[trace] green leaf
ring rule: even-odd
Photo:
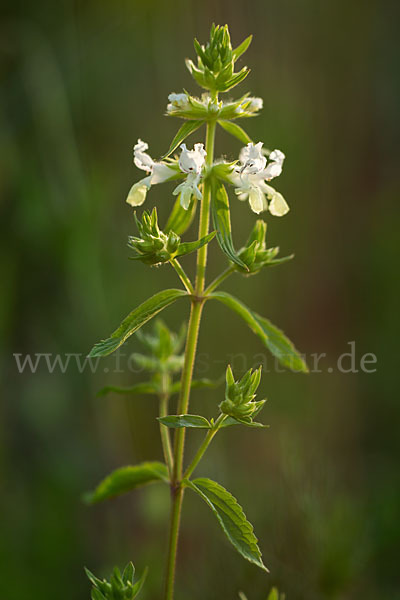
[[[245,144],[252,142],[251,138],[249,136],[242,127],[231,121],[219,120],[218,122],[222,128]]]
[[[166,465],[160,462],[146,462],[133,466],[125,466],[114,471],[101,482],[93,492],[87,493],[84,497],[85,502],[92,504],[126,493],[134,489],[153,482],[160,481],[168,482],[168,471]]]
[[[180,195],[178,195],[173,207],[172,211],[169,217],[164,230],[167,235],[171,230],[178,235],[183,235],[190,226],[195,216],[198,199],[193,195],[188,209],[186,210],[181,206]]]
[[[110,337],[96,344],[88,355],[90,357],[105,356],[110,354],[123,344],[126,340],[131,335],[151,319],[163,309],[180,297],[186,296],[188,292],[178,289],[165,290],[156,294],[144,302],[127,316],[121,324],[118,329],[113,332]]]
[[[238,256],[233,244],[231,229],[229,202],[228,196],[224,185],[220,182],[214,179],[213,178],[212,183],[213,191],[211,209],[214,226],[217,232],[217,240],[222,250],[229,259],[248,272],[248,268],[246,265]]]
[[[198,415],[185,414],[183,415],[170,415],[163,417],[158,417],[158,421],[164,425],[170,428],[186,428],[209,429],[212,427],[209,421],[205,417]]]
[[[267,428],[270,426],[264,424],[253,421],[250,419],[237,419],[232,417],[228,417],[221,423],[220,427],[223,428],[228,427],[234,425],[243,425],[248,427],[259,428]]]
[[[132,394],[137,395],[146,394],[155,395],[159,393],[158,387],[152,382],[142,382],[129,387],[112,386],[106,386],[101,389],[97,392],[97,396],[103,396],[111,392],[119,394]]]
[[[224,378],[215,381],[205,378],[196,380],[192,380],[191,385],[191,389],[214,388],[218,387],[224,382]],[[181,380],[173,383],[170,389],[170,393],[173,394],[179,393],[181,388]]]
[[[209,297],[219,300],[240,315],[250,328],[262,341],[274,356],[277,357],[281,364],[292,370],[307,373],[308,369],[306,364],[301,355],[294,346],[292,342],[288,339],[282,331],[275,326],[268,320],[256,314],[240,301],[226,292],[215,292]]]
[[[170,155],[189,135],[193,133],[197,130],[203,125],[204,121],[195,120],[186,122],[182,125],[173,139],[167,153],[162,157],[164,159]]]
[[[268,572],[268,570],[263,563],[261,553],[258,545],[258,541],[253,531],[253,527],[247,519],[241,507],[238,503],[234,496],[219,484],[207,478],[198,478],[192,481],[185,480],[184,483],[199,495],[208,505],[215,515],[228,539],[242,556],[262,569]]]
[[[250,35],[236,48],[232,51],[234,61],[237,61],[240,56],[244,53],[245,53],[249,46],[252,40],[253,35]]]
[[[214,231],[199,240],[191,242],[181,243],[178,248],[176,256],[180,256],[188,254],[193,252],[197,250],[203,246],[209,243],[215,236],[216,232]]]

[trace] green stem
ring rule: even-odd
[[[170,261],[170,263],[177,273],[180,279],[184,285],[189,294],[193,294],[194,293],[194,289],[192,284],[189,278],[183,268],[179,262],[176,258],[175,258]]]
[[[207,259],[207,244],[198,250],[197,257],[196,282],[194,294],[192,298],[191,309],[186,342],[184,364],[182,374],[180,395],[178,405],[178,414],[184,414],[188,412],[193,371],[196,353],[197,343],[201,317],[204,301],[203,297]],[[181,485],[185,438],[185,428],[175,430],[174,444],[173,471],[171,481],[171,494],[172,498],[167,566],[165,593],[165,600],[173,600],[176,562],[182,504],[184,491]],[[209,230],[209,218],[211,195],[211,186],[210,181],[207,177],[204,182],[199,225],[199,239],[207,235]],[[207,123],[206,146],[206,169],[211,167],[213,162],[216,121],[211,121]]]
[[[173,458],[170,435],[169,429],[160,423],[160,433],[164,457],[168,470],[170,478],[173,472]],[[170,377],[167,373],[162,374],[161,387],[162,391],[159,397],[159,416],[163,417],[168,415],[168,406],[170,394],[169,395]]]
[[[232,265],[228,267],[216,278],[215,278],[205,291],[205,295],[209,294],[213,291],[227,278],[235,271],[235,267]]]
[[[203,191],[202,208],[200,216],[199,231],[199,240],[208,234],[209,227],[211,192],[211,181],[209,177],[207,177],[204,182]],[[197,296],[201,296],[204,290],[205,280],[205,274],[207,262],[208,244],[206,244],[199,249],[197,256],[197,263],[196,284],[195,288]],[[205,164],[208,169],[212,167],[213,162],[216,121],[212,121],[207,124],[206,150],[207,154]]]
[[[202,458],[209,445],[213,438],[216,434],[226,417],[226,415],[220,414],[215,423],[212,429],[209,430],[204,439],[192,461],[186,470],[183,477],[185,479],[189,479],[195,469]]]

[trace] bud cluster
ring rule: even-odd
[[[145,264],[154,265],[158,265],[170,261],[176,257],[185,255],[195,251],[202,246],[210,242],[215,234],[215,231],[199,240],[192,242],[181,243],[181,238],[171,230],[167,234],[160,230],[158,224],[157,211],[155,207],[152,212],[143,211],[141,222],[134,213],[135,220],[139,233],[139,237],[129,236],[128,246],[136,252],[135,256],[131,257],[132,260],[139,260]]]
[[[279,247],[266,248],[266,239],[267,223],[260,219],[257,220],[244,248],[240,250],[238,254],[242,262],[247,266],[248,270],[242,269],[239,265],[235,264],[235,268],[245,274],[257,274],[264,266],[274,266],[288,261],[292,259],[293,255],[276,259],[279,252]]]
[[[228,365],[226,373],[226,381],[225,400],[219,406],[222,413],[240,421],[243,420],[251,420],[260,411],[267,400],[255,401],[256,391],[260,383],[262,366],[255,370],[249,369],[240,381],[235,381],[230,365]]]
[[[135,569],[131,561],[125,568],[122,575],[118,567],[115,567],[109,582],[105,579],[101,580],[94,575],[87,569],[85,569],[86,574],[93,586],[91,593],[92,600],[133,600],[138,596],[147,575],[147,570],[146,568],[141,577],[134,583]]]
[[[186,335],[186,328],[184,325],[178,334],[171,332],[162,320],[156,320],[152,333],[145,333],[138,331],[136,335],[149,352],[149,354],[134,353],[132,357],[137,365],[146,370],[155,373],[173,373],[178,372],[182,369],[184,357],[181,353]]]
[[[239,46],[235,49],[232,48],[228,26],[217,26],[213,25],[210,34],[210,39],[206,46],[202,45],[195,38],[194,45],[198,57],[197,62],[197,66],[190,60],[186,61],[187,66],[193,77],[200,86],[212,92],[225,92],[240,83],[247,75],[249,71],[247,67],[243,67],[239,72],[235,73],[234,70],[235,63],[238,59],[247,49],[251,42],[252,36],[250,36]]]

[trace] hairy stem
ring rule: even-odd
[[[188,412],[193,370],[195,360],[198,336],[202,311],[204,302],[203,297],[207,259],[207,244],[198,250],[197,257],[196,282],[192,303],[186,342],[184,363],[181,382],[181,390],[178,405],[178,414],[184,414]],[[181,484],[185,437],[185,428],[175,430],[174,444],[173,471],[171,482],[171,490],[172,502],[171,511],[165,594],[165,600],[173,600],[174,594],[174,584],[182,502],[184,490]],[[211,183],[207,177],[204,184],[199,225],[199,239],[207,235],[209,230],[209,218],[211,195]],[[216,121],[211,121],[207,123],[206,146],[206,167],[211,167],[213,162]]]
[[[169,429],[160,423],[160,434],[164,457],[168,470],[169,475],[171,478],[173,471],[173,458],[170,435]],[[159,416],[162,417],[167,416],[168,412],[168,406],[170,394],[169,395],[170,377],[167,373],[162,374],[161,389],[161,393],[159,397]]]

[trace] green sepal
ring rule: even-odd
[[[191,225],[195,216],[198,200],[193,194],[190,203],[190,204],[187,210],[182,207],[181,203],[180,194],[179,194],[175,202],[172,210],[165,227],[165,234],[172,230],[178,235],[183,235]]]
[[[105,356],[110,354],[118,348],[135,332],[162,310],[179,298],[187,296],[187,292],[179,289],[165,290],[156,294],[144,302],[130,313],[123,321],[119,327],[112,333],[110,337],[97,343],[90,352],[88,356],[90,357]]]
[[[137,582],[133,584],[132,589],[132,599],[136,598],[137,594],[138,595],[142,588],[144,584],[148,574],[148,567],[145,567],[145,568],[141,576]]]
[[[207,244],[213,239],[216,234],[216,231],[214,231],[199,240],[191,242],[181,243],[178,248],[176,256],[179,257],[193,252],[197,250],[203,246]]]
[[[123,581],[125,584],[129,582],[132,583],[134,579],[135,569],[134,565],[133,564],[131,560],[126,566],[124,569],[122,576]]]
[[[105,478],[96,488],[93,492],[86,493],[83,498],[86,503],[92,504],[121,495],[144,485],[160,481],[168,483],[168,470],[165,464],[158,462],[145,462],[138,465],[118,468]]]
[[[198,478],[191,481],[184,479],[183,484],[196,492],[206,503],[215,515],[223,530],[228,539],[240,554],[247,560],[268,572],[268,570],[263,563],[261,553],[258,545],[258,541],[253,531],[253,527],[247,519],[241,507],[232,494],[219,484],[207,478]]]
[[[221,249],[228,258],[243,269],[248,271],[248,268],[245,264],[239,257],[234,247],[232,237],[230,216],[229,199],[224,185],[214,177],[212,179],[212,185],[213,191],[212,196],[211,209],[213,221],[217,234],[217,240]]]
[[[236,62],[240,56],[246,52],[248,48],[252,41],[253,36],[251,35],[250,35],[236,48],[232,51],[234,61]]]
[[[267,319],[258,315],[236,298],[225,292],[213,292],[209,297],[220,301],[233,310],[246,322],[249,327],[261,340],[270,351],[280,362],[284,366],[295,372],[299,372],[308,373],[308,368],[301,355],[284,333],[274,325]]]
[[[239,139],[242,143],[247,144],[253,142],[249,136],[242,127],[231,121],[219,120],[218,122],[221,127],[231,135]]]
[[[212,427],[211,423],[204,417],[199,415],[183,414],[185,415],[170,415],[163,417],[158,417],[157,420],[164,425],[170,428],[186,428],[207,429],[211,429]]]
[[[199,129],[203,125],[204,121],[195,120],[189,121],[184,123],[180,128],[173,139],[169,148],[166,154],[162,158],[164,159],[170,155],[187,137]]]

